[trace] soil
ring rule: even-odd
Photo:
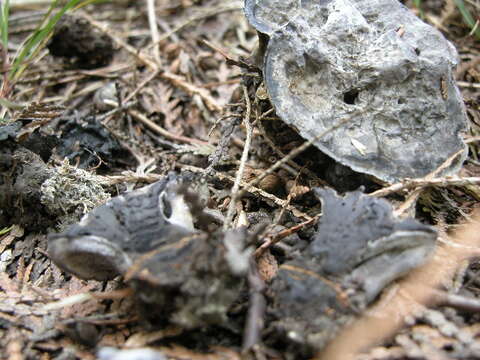
[[[152,27],[145,1],[119,1],[90,5],[63,18],[45,48],[15,83],[4,83],[1,96],[26,106],[19,110],[3,109],[0,130],[0,343],[0,359],[94,359],[109,351],[104,348],[131,349],[151,347],[168,359],[300,359],[310,357],[329,359],[464,359],[480,358],[480,291],[478,254],[478,219],[475,215],[480,197],[480,92],[480,46],[452,1],[423,0],[421,12],[409,0],[404,3],[440,31],[457,47],[460,59],[456,77],[469,115],[469,155],[457,179],[441,179],[433,187],[427,178],[417,183],[406,181],[393,189],[341,166],[312,147],[291,159],[253,186],[245,187],[302,144],[303,139],[277,117],[262,86],[261,72],[257,67],[258,37],[242,13],[243,1],[197,0],[156,1]],[[437,248],[431,262],[388,287],[369,309],[348,309],[349,317],[334,325],[338,331],[322,338],[335,339],[323,352],[305,351],[302,341],[278,332],[278,325],[296,328],[289,311],[276,309],[287,284],[273,285],[283,264],[300,267],[299,255],[318,235],[318,216],[322,210],[314,188],[327,187],[342,192],[358,189],[387,199],[395,213],[415,218],[438,231]],[[203,235],[197,244],[198,263],[213,258],[221,265],[189,274],[188,263],[193,257],[176,249],[162,263],[149,266],[161,275],[177,267],[179,277],[165,280],[160,302],[142,303],[142,279],[130,284],[120,277],[107,281],[82,280],[57,267],[49,257],[47,234],[61,232],[110,199],[127,192],[156,182],[174,171],[195,184],[194,194],[184,192]],[[218,324],[196,320],[196,324],[183,327],[169,319],[169,312],[182,313],[182,304],[172,302],[182,298],[196,317],[196,300],[212,296],[200,281],[214,283],[216,278],[227,279],[227,295],[235,298]],[[230,227],[248,227],[243,239],[255,254],[248,276],[232,283],[223,260],[223,248],[214,248],[211,240],[222,237],[225,222]],[[16,49],[32,31],[46,9],[44,5],[12,5],[10,28],[11,48],[2,53],[4,68],[13,59]],[[176,287],[190,281],[198,284],[179,298]],[[311,309],[301,320],[302,332],[308,333],[309,317],[315,316]],[[333,320],[337,306],[321,305],[322,311]],[[246,165],[240,184],[234,180],[241,166]],[[321,279],[322,286],[332,291],[330,279]],[[245,146],[250,147],[247,162],[241,159]],[[253,127],[251,145],[246,118]],[[470,12],[478,14],[478,5],[469,5]],[[246,190],[237,199],[235,187]],[[336,299],[338,291],[327,296]]]

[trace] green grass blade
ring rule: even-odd
[[[4,47],[7,48],[8,46],[8,38],[9,20],[10,0],[5,0],[5,2],[2,1],[0,12],[0,22],[1,40]]]
[[[424,13],[421,7],[421,4],[422,0],[413,0],[413,2],[414,6],[418,9],[420,16],[423,19],[425,17]]]
[[[473,30],[476,24],[476,21],[466,6],[463,0],[454,0],[454,2],[461,14],[465,23]],[[480,29],[477,28],[474,32],[476,37],[480,39]]]
[[[113,0],[83,0],[81,4],[77,5],[74,10],[76,10],[82,7],[92,4],[106,3],[111,1]]]
[[[0,236],[1,236],[9,232],[13,229],[13,224],[12,226],[1,229],[0,230]]]
[[[50,7],[39,26],[32,35],[27,40],[19,53],[16,57],[10,73],[10,78],[14,80],[19,78],[27,66],[26,62],[40,49],[40,45],[46,42],[54,27],[63,15],[69,10],[80,4],[83,0],[71,0],[66,4],[57,12],[53,15],[51,15],[57,6],[59,0],[55,0]]]
[[[42,20],[32,35],[28,37],[16,55],[10,72],[8,77],[12,80],[17,80],[22,74],[27,67],[29,63],[38,53],[48,40],[52,33],[55,26],[65,13],[71,10],[75,10],[84,6],[91,4],[111,1],[109,0],[69,0],[66,4],[59,8],[59,0],[53,0]],[[2,24],[0,22],[0,30]]]

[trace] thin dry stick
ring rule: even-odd
[[[261,341],[261,333],[264,327],[264,322],[266,307],[266,302],[264,294],[265,284],[259,273],[256,262],[251,258],[248,277],[249,287],[249,305],[244,332],[242,348],[242,352],[245,353],[251,349]]]
[[[427,289],[432,293],[434,302],[440,305],[446,306],[453,307],[460,310],[475,313],[480,313],[480,301],[477,299],[449,293],[433,289]]]
[[[262,244],[255,250],[254,255],[258,259],[267,249],[279,241],[286,237],[291,235],[308,226],[312,224],[317,220],[318,220],[321,214],[306,221],[287,229],[285,229],[272,236],[268,237],[266,241]]]
[[[401,190],[415,188],[419,186],[428,186],[433,181],[435,182],[439,180],[446,180],[451,178],[437,179],[433,178],[445,169],[450,166],[453,161],[461,154],[463,153],[463,149],[455,153],[451,156],[443,163],[436,169],[424,177],[417,179],[408,179],[376,191],[368,195],[373,196],[380,197],[385,196],[401,191]]]
[[[180,76],[167,72],[163,72],[159,75],[163,78],[170,81],[171,83],[187,92],[187,93],[195,95],[199,95],[200,97],[205,103],[209,110],[214,111],[223,112],[223,109],[210,94],[206,89],[198,87],[192,84],[187,82]]]
[[[133,295],[133,290],[130,288],[125,288],[123,289],[110,291],[108,292],[89,292],[89,291],[77,294],[61,299],[57,301],[46,304],[43,308],[44,311],[49,311],[56,310],[88,301],[92,300],[113,299],[122,299]]]
[[[213,50],[221,54],[226,60],[228,65],[232,64],[245,69],[256,71],[258,71],[256,67],[253,66],[242,60],[238,60],[229,55],[228,53],[206,40],[202,40],[202,42]]]
[[[257,121],[257,127],[260,131],[263,138],[273,151],[281,158],[285,157],[285,154],[279,149],[268,135],[263,124],[262,119],[265,119],[266,115],[273,111],[273,108],[272,108],[260,116],[259,121]],[[307,168],[301,166],[293,161],[289,160],[288,165],[292,168],[298,171],[302,170],[301,171],[320,184],[325,186],[328,184],[324,180],[320,179],[314,172]],[[299,172],[295,172],[294,175],[296,176]]]
[[[105,176],[97,176],[105,185],[112,185],[124,183],[135,183],[139,182],[152,183],[162,179],[164,175],[149,173],[150,174],[139,175],[130,171],[121,175]],[[250,193],[259,195],[263,198],[271,201],[280,207],[284,207],[296,216],[311,221],[312,217],[302,212],[293,206],[286,204],[285,200],[279,198],[272,194],[253,186],[249,186],[247,188]],[[203,174],[205,173],[205,169],[182,164],[177,164],[178,167],[188,171]],[[236,180],[231,176],[220,173],[214,173],[220,181],[227,180],[233,183]],[[242,187],[246,187],[246,183],[242,181],[240,184]]]
[[[424,188],[425,187],[421,187],[416,189],[409,195],[405,201],[399,208],[394,211],[395,216],[399,217],[403,214],[415,204],[418,198],[421,194]],[[452,163],[459,155],[463,153],[463,150],[460,150],[447,159],[446,161],[435,170],[429,174],[423,179],[430,180],[439,174],[444,170],[449,167]]]
[[[160,126],[149,119],[144,115],[137,111],[132,109],[127,110],[130,115],[141,122],[149,128],[155,132],[163,136],[168,139],[184,143],[193,144],[203,145],[204,146],[209,145],[207,142],[200,140],[186,137],[181,135],[177,135],[170,132]]]
[[[465,139],[465,143],[468,143],[466,144],[470,143],[480,141],[480,136],[473,136],[475,137],[470,137]]]
[[[155,0],[147,0],[147,8],[149,25],[153,43],[158,44],[160,36],[158,29],[155,8]],[[161,61],[159,49],[158,45],[153,47],[154,57],[158,67],[161,67]]]
[[[298,180],[299,178],[302,173],[303,168],[302,168],[295,177],[294,184],[289,192],[289,193],[286,200],[286,205],[289,205],[293,197],[294,190],[295,188],[298,184]],[[274,226],[279,224],[283,217],[286,209],[285,207],[282,207],[280,211],[274,220],[272,225]]]
[[[463,177],[453,176],[449,177],[432,179],[421,178],[419,179],[407,179],[399,183],[390,186],[383,189],[378,190],[370,194],[372,196],[380,197],[388,195],[405,190],[409,190],[421,187],[433,186],[442,187],[457,186],[476,185],[480,184],[480,177]]]
[[[159,74],[159,71],[158,70],[151,73],[151,74],[147,76],[147,78],[142,81],[134,90],[134,91],[127,96],[121,101],[124,103],[128,102],[131,99],[138,94],[138,92],[142,89],[152,80]]]
[[[246,103],[246,110],[244,119],[244,123],[246,130],[246,136],[245,145],[242,154],[239,167],[236,176],[231,192],[231,198],[223,228],[225,230],[229,229],[232,225],[233,216],[235,211],[235,207],[236,203],[240,197],[240,183],[243,177],[245,166],[248,159],[249,152],[250,148],[253,131],[253,127],[250,121],[251,108],[251,104],[248,93],[247,87],[244,85],[242,85],[243,92]]]

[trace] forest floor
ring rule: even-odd
[[[72,13],[75,17],[68,20],[9,90],[9,100],[29,106],[3,112],[4,116],[21,122],[21,129],[15,129],[15,145],[4,145],[8,135],[0,131],[1,152],[10,146],[14,153],[21,145],[40,155],[18,174],[13,167],[9,176],[23,177],[28,195],[0,193],[1,206],[13,206],[0,215],[0,332],[0,359],[95,359],[97,350],[108,346],[125,349],[148,347],[156,348],[169,359],[231,359],[248,358],[271,359],[294,358],[265,340],[266,345],[242,355],[242,334],[208,330],[185,334],[176,328],[148,326],[135,309],[134,301],[119,279],[107,282],[85,281],[62,272],[48,257],[47,234],[61,230],[107,198],[156,181],[170,171],[204,173],[209,166],[210,207],[228,213],[230,195],[246,140],[242,119],[255,103],[252,99],[262,96],[259,75],[247,63],[257,43],[257,35],[244,18],[242,1],[202,0],[159,0],[150,15],[145,1],[117,1],[91,5]],[[344,348],[363,349],[356,359],[470,359],[480,355],[480,267],[475,258],[479,256],[480,240],[471,237],[479,231],[472,217],[480,198],[480,183],[461,179],[480,177],[480,43],[463,21],[454,1],[424,0],[421,11],[425,21],[438,28],[457,48],[460,58],[457,81],[465,102],[470,123],[468,135],[469,154],[456,182],[433,185],[427,181],[396,192],[393,204],[400,207],[413,198],[440,235],[441,243],[431,263],[390,288],[372,311],[401,315],[401,321],[366,322],[341,335],[321,357],[344,359]],[[325,183],[308,165],[291,162],[248,190],[248,195],[236,205],[236,210],[251,227],[263,219],[280,219],[278,226],[264,236],[269,239],[300,224],[300,237],[307,237],[319,207],[310,194],[312,188]],[[277,135],[259,121],[256,125],[248,159],[240,188],[277,162],[299,142],[278,142]],[[13,5],[10,26],[11,56],[41,18],[46,5]],[[34,171],[43,172],[41,178],[59,176],[57,187],[73,197],[57,205],[56,213],[40,204],[39,183]],[[415,298],[415,303],[393,299],[398,293],[423,292],[417,285],[426,277],[433,278],[444,291]],[[99,187],[88,203],[74,198],[85,182]],[[79,44],[77,56],[61,57],[66,42]],[[271,259],[266,256],[259,259],[259,267],[266,273],[276,271]],[[479,2],[472,1],[469,8],[478,15]],[[405,4],[420,15],[411,2]],[[263,120],[276,117],[270,111]]]

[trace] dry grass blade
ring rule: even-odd
[[[246,110],[244,120],[243,122],[245,126],[246,130],[246,138],[244,147],[241,158],[239,167],[236,176],[234,184],[231,191],[231,198],[223,228],[226,230],[232,226],[232,222],[235,210],[236,203],[241,195],[239,190],[241,181],[243,177],[244,172],[246,163],[247,162],[253,133],[253,127],[250,121],[251,108],[251,104],[246,86],[242,86],[244,96],[246,103]]]

